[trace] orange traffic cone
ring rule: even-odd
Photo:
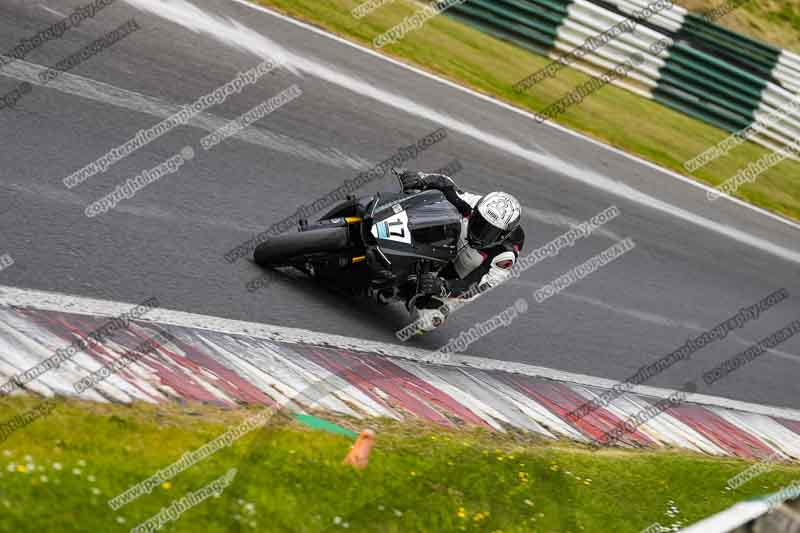
[[[360,433],[356,441],[342,463],[351,465],[355,468],[360,470],[367,467],[370,453],[375,441],[375,434],[373,430],[367,429]]]

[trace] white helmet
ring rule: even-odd
[[[479,200],[472,212],[468,225],[468,240],[471,246],[480,249],[487,248],[501,243],[519,226],[521,215],[521,205],[515,197],[507,193],[501,192],[493,192],[486,195]]]

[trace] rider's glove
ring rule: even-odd
[[[422,189],[424,185],[423,174],[419,172],[404,171],[398,175],[399,177],[404,191],[416,189]]]
[[[428,272],[420,275],[419,282],[420,293],[428,295],[444,295],[448,290],[446,280],[439,277],[436,273]]]

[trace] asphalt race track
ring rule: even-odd
[[[457,159],[464,168],[454,179],[465,188],[479,192],[503,189],[516,195],[527,208],[523,221],[528,251],[614,204],[622,214],[602,229],[454,315],[445,329],[410,343],[435,350],[463,330],[505,309],[521,296],[532,302],[526,315],[470,346],[467,353],[620,380],[778,289],[786,287],[792,296],[744,327],[647,383],[676,388],[798,318],[800,311],[800,228],[726,199],[708,202],[705,190],[603,146],[511,110],[275,16],[236,2],[193,1],[195,13],[177,3],[167,19],[149,10],[160,2],[119,0],[93,18],[0,70],[0,95],[28,80],[34,87],[11,108],[0,109],[0,253],[10,253],[16,264],[0,272],[0,284],[130,302],[157,296],[165,308],[390,342],[408,319],[404,310],[337,296],[298,276],[277,276],[268,287],[249,293],[244,285],[262,273],[251,261],[225,262],[225,252],[436,129],[445,126],[449,135],[407,166],[430,171]],[[198,98],[274,54],[283,52],[288,64],[174,130],[70,190],[62,179]],[[794,338],[725,379],[698,392],[758,403],[800,408],[800,339]],[[44,4],[7,0],[0,4],[2,51],[69,14],[81,2],[54,0]],[[195,148],[195,158],[99,217],[87,218],[83,209],[135,175],[173,156],[187,145]],[[634,238],[636,249],[542,304],[534,303],[531,292],[625,237]],[[303,95],[208,152],[200,148],[200,138],[293,84],[302,89]],[[36,74],[134,17],[139,29],[43,87]],[[376,190],[388,182],[388,177],[363,189]]]

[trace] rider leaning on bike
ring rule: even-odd
[[[460,190],[451,178],[442,174],[429,174],[420,172],[398,171],[404,191],[435,189],[441,191],[449,202],[455,206],[462,215],[462,224],[456,257],[438,273],[431,272],[422,274],[419,281],[419,291],[429,297],[417,299],[411,311],[413,320],[419,323],[422,330],[429,331],[441,325],[443,318],[440,310],[445,304],[450,308],[477,297],[475,286],[481,292],[495,287],[510,277],[512,268],[524,244],[524,232],[520,226],[521,206],[516,197],[504,192],[492,192],[483,196]]]

